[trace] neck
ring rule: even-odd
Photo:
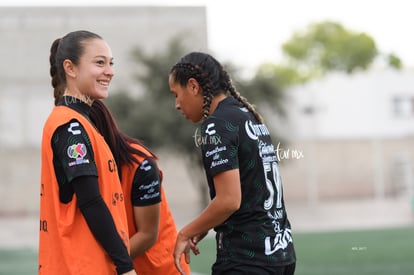
[[[67,89],[66,89],[63,95],[64,96],[70,96],[80,100],[81,101],[89,105],[90,106],[92,106],[93,100],[92,98],[87,95],[86,95],[79,93],[75,93]]]
[[[210,114],[212,114],[215,110],[220,102],[226,98],[227,96],[225,94],[221,93],[213,97],[210,107],[209,115]]]

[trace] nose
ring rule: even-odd
[[[175,105],[176,110],[181,110],[180,104],[178,102],[176,98]]]
[[[109,65],[107,66],[106,67],[104,74],[111,77],[111,79],[114,75],[114,71],[112,67],[112,66]]]

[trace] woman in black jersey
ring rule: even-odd
[[[175,97],[175,108],[181,111],[186,118],[194,123],[201,122],[196,145],[200,146],[210,192],[211,201],[201,214],[181,229],[177,237],[174,255],[177,269],[184,274],[179,263],[180,256],[184,253],[188,262],[190,249],[197,255],[199,251],[197,244],[213,227],[216,232],[217,256],[212,268],[212,274],[276,274],[285,275],[294,274],[296,260],[291,229],[284,203],[282,186],[276,154],[269,132],[260,115],[248,101],[238,93],[232,84],[229,76],[220,63],[208,53],[192,52],[181,58],[171,69],[169,77],[170,90]]]

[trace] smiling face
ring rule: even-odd
[[[90,104],[96,99],[102,99],[107,97],[110,82],[114,74],[112,67],[113,63],[113,59],[111,50],[105,41],[101,39],[91,39],[83,41],[83,53],[79,60],[79,64],[77,65],[73,64],[70,60],[65,60],[64,65],[67,76],[67,90],[66,94],[74,96],[89,104]]]
[[[170,73],[169,80],[169,85],[171,93],[175,96],[175,108],[181,111],[186,118],[194,123],[200,122],[202,118],[203,106],[203,93],[201,88],[198,83],[194,78],[190,78],[185,86],[181,86],[178,82],[175,81],[174,77]]]

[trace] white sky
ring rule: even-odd
[[[410,0],[191,0],[36,0],[1,0],[0,6],[46,6],[50,5],[67,6],[99,6],[122,5],[163,5],[176,6],[201,5],[207,7],[207,15],[209,48],[220,61],[231,61],[236,65],[252,68],[266,61],[278,63],[282,59],[281,45],[292,35],[295,30],[303,30],[310,23],[326,20],[333,20],[354,31],[365,32],[373,38],[377,44],[377,48],[382,52],[388,53],[392,52],[401,58],[406,66],[414,68],[414,39],[412,35],[412,28],[414,24],[413,8]]]

